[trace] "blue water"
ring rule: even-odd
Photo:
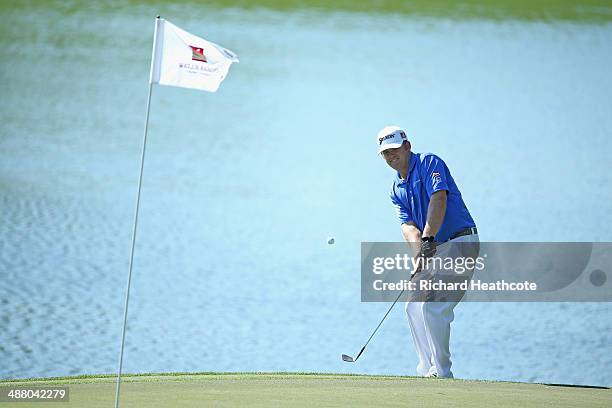
[[[446,160],[485,241],[612,241],[612,176],[606,165],[612,145],[612,76],[612,24],[438,19],[344,12],[247,10],[166,6],[160,12],[172,22],[235,51],[240,58],[217,94],[154,86],[124,364],[125,372],[212,371],[297,371],[414,374],[416,358],[402,306],[395,309],[357,365],[342,363],[340,353],[356,353],[389,305],[360,303],[360,241],[398,241],[402,238],[387,195],[393,174],[376,154],[374,136],[379,128],[392,122],[406,127],[415,151],[434,151]],[[0,110],[0,379],[116,372],[146,94],[154,9],[124,5],[112,10],[66,9],[3,9],[4,19],[13,23],[0,28],[0,79],[3,89]],[[491,304],[475,303],[458,306],[451,341],[455,377],[612,386],[612,306],[604,303]],[[326,244],[329,235],[337,238],[334,247]]]

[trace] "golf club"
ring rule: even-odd
[[[355,358],[342,353],[342,360],[346,362],[356,362],[362,354],[368,344],[375,334],[386,318],[393,308],[404,292],[404,290],[402,290],[388,310],[383,317],[365,344]]]

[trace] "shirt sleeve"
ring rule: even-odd
[[[393,186],[391,190],[390,197],[396,211],[396,215],[402,224],[404,223],[413,222],[413,219],[410,212],[409,208],[404,204],[400,200],[397,196],[395,192],[395,186]]]
[[[424,175],[424,180],[425,186],[428,196],[430,196],[436,192],[444,190],[448,191],[449,189],[447,182],[448,174],[447,167],[442,159],[434,155],[428,155],[424,161],[425,170]]]

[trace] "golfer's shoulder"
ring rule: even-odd
[[[420,154],[420,160],[423,161],[442,160],[442,158],[438,155],[434,153],[430,152],[424,152],[422,153],[418,153],[419,156]]]
[[[423,153],[419,153],[418,156],[418,160],[417,158],[419,164],[427,167],[432,165],[433,164],[437,164],[441,163],[444,164],[445,162],[439,155],[429,152],[425,152]]]
[[[395,202],[399,199],[398,196],[400,193],[399,191],[401,187],[400,186],[400,181],[398,176],[396,175],[390,184],[389,192],[389,196],[391,200]]]
[[[398,183],[396,178],[394,178],[390,185],[389,193],[392,197],[396,194],[396,190],[398,186]]]

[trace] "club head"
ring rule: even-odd
[[[342,355],[342,360],[346,362],[354,362],[354,359],[351,357],[347,355],[343,354]]]

